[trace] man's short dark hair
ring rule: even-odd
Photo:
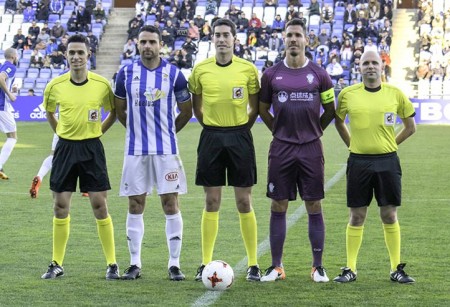
[[[212,31],[214,35],[215,29],[215,27],[221,26],[225,25],[230,27],[230,30],[233,36],[236,36],[236,25],[231,20],[223,18],[220,18],[215,21],[212,27]]]
[[[301,26],[304,32],[304,33],[308,33],[306,32],[307,30],[305,25],[303,21],[304,20],[302,20],[298,18],[294,18],[288,22],[285,26],[285,29],[286,31],[289,26],[297,26],[297,25]]]
[[[90,48],[89,40],[88,39],[85,35],[81,34],[75,34],[70,36],[67,42],[67,46],[68,45],[71,43],[83,43],[87,46],[86,47],[88,51]]]
[[[143,32],[145,32],[156,33],[159,39],[159,41],[162,41],[162,37],[159,28],[156,27],[152,25],[146,25],[142,27],[141,27],[139,31],[139,34]]]

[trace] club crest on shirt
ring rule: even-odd
[[[163,79],[163,81],[167,81],[167,78],[170,76],[166,73],[162,73]]]
[[[390,126],[394,125],[395,123],[395,114],[392,112],[388,112],[384,114],[385,124],[385,125]]]
[[[288,96],[287,92],[283,91],[280,91],[278,94],[278,101],[282,103],[286,102],[288,100]]]
[[[94,122],[98,121],[99,117],[99,113],[98,110],[89,110],[88,117],[88,121],[93,122]]]
[[[312,84],[314,80],[314,76],[312,74],[308,74],[306,77],[309,84]]]
[[[243,87],[234,87],[233,90],[233,99],[243,99],[244,97],[244,91]]]

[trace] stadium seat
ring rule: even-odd
[[[24,15],[22,14],[15,14],[13,18],[13,23],[15,24],[19,24],[19,25],[23,22],[24,18]]]
[[[31,78],[36,79],[40,76],[39,75],[40,72],[38,68],[29,68],[27,72],[27,78]]]
[[[60,16],[57,14],[50,14],[49,17],[48,22],[50,23],[54,23],[58,20],[60,20]]]
[[[52,73],[51,69],[47,69],[43,68],[40,71],[39,78],[50,79],[51,79],[52,75]]]
[[[28,68],[30,65],[30,58],[23,58],[19,60],[19,67]],[[4,46],[5,45],[1,46],[4,47]]]
[[[38,89],[45,89],[46,86],[48,82],[48,79],[44,78],[37,78],[35,82],[35,88]]]
[[[34,88],[35,86],[35,78],[25,78],[23,84],[23,89],[27,89]]]
[[[15,76],[16,78],[20,78],[24,79],[26,77],[27,73],[27,68],[21,67],[17,67]]]

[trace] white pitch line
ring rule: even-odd
[[[194,307],[205,306],[209,306],[215,303],[220,297],[223,291],[206,291],[203,295],[198,298],[192,305]],[[287,230],[291,227],[297,223],[297,222],[306,212],[305,206],[300,206],[287,218]],[[324,190],[327,191],[332,187],[345,175],[346,169],[346,164],[325,184]],[[270,239],[268,235],[265,240],[258,245],[258,258],[266,253],[270,250]],[[244,271],[247,267],[247,257],[245,257],[234,266],[233,267],[235,272],[240,272]]]

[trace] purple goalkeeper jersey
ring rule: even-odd
[[[284,60],[265,70],[261,80],[260,102],[272,104],[273,114],[274,114],[273,135],[276,139],[290,143],[301,144],[310,142],[321,137],[323,133],[320,124],[321,107],[322,103],[321,93],[332,91],[334,96],[333,85],[331,79],[325,70],[314,63],[308,60],[303,67],[296,69],[288,68]]]

